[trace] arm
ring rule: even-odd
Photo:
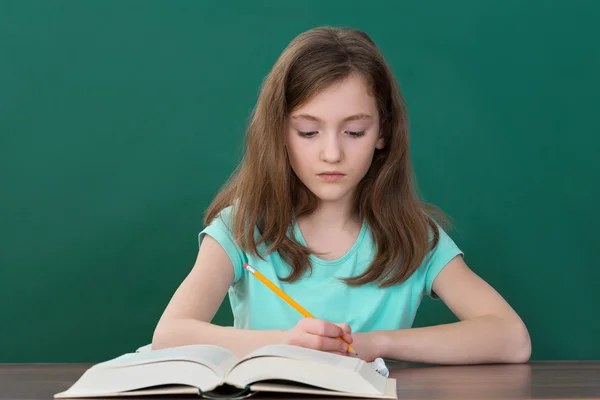
[[[212,344],[224,347],[241,356],[264,345],[281,342],[283,331],[251,331],[219,326],[210,323],[223,300],[234,277],[234,272],[232,264],[226,252],[217,241],[207,234],[202,241],[194,267],[176,291],[160,319],[154,332],[151,348],[156,349],[191,344]]]
[[[336,338],[342,336],[348,343],[352,343],[349,326],[345,324],[335,324],[311,318],[302,319],[298,324],[289,330],[250,330],[219,326],[210,323],[223,300],[234,277],[234,268],[224,248],[210,235],[206,235],[202,242],[194,267],[176,291],[160,319],[154,332],[151,349],[156,349],[193,344],[212,344],[226,348],[240,357],[260,347],[270,344],[283,343],[297,345],[331,352],[344,353],[348,350],[347,344]]]
[[[379,331],[354,335],[357,350],[361,355],[361,345],[376,346],[365,354],[371,353],[377,357],[414,362],[441,364],[512,363],[522,363],[528,361],[531,351],[531,343],[527,329],[518,315],[501,296],[498,292],[468,268],[461,256],[450,261],[437,276],[433,284],[433,289],[460,321],[436,326],[388,331]]]

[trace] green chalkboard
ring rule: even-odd
[[[600,269],[597,252],[600,126],[597,115],[600,104],[600,2],[564,0],[526,1],[437,0],[371,1],[353,5],[346,1],[254,2],[180,1],[0,1],[0,362],[55,362],[104,360],[148,343],[161,312],[195,260],[203,212],[241,158],[244,129],[263,78],[287,43],[302,31],[318,25],[350,26],[364,30],[374,39],[396,73],[409,107],[413,161],[422,194],[452,217],[455,230],[449,233],[465,252],[468,264],[499,290],[520,313],[531,331],[534,359],[600,359],[600,321],[598,317]],[[417,319],[418,326],[456,320],[441,302],[426,300]],[[214,322],[229,325],[232,316],[225,301]]]

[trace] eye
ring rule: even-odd
[[[305,137],[308,138],[312,137],[318,133],[317,131],[312,131],[308,132],[298,131],[298,132],[301,137]]]
[[[364,136],[365,132],[364,130],[362,131],[345,131],[349,136],[354,137],[359,137]]]

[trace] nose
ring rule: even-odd
[[[321,160],[330,163],[336,163],[341,161],[343,154],[342,150],[338,136],[334,133],[323,136],[323,143],[321,151]]]

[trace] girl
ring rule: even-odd
[[[373,41],[360,30],[324,27],[303,32],[288,45],[264,81],[247,133],[247,147],[241,165],[207,210],[204,229],[199,235],[200,247],[194,267],[172,297],[154,332],[152,349],[199,343],[222,345],[241,356],[265,344],[285,343],[349,355],[348,344],[366,361],[380,358],[429,363],[448,364],[496,362],[526,362],[530,356],[530,337],[521,319],[497,292],[467,267],[457,246],[442,229],[442,214],[418,199],[412,176],[406,113],[399,88],[389,68]],[[441,299],[461,321],[455,323],[419,328],[410,328],[423,295]],[[316,317],[306,319],[242,267],[247,261]],[[221,327],[210,322],[228,292],[234,318],[234,327]]]

